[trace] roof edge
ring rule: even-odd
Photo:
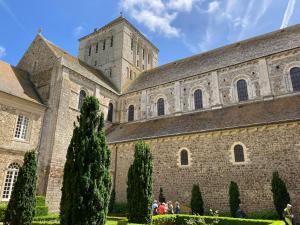
[[[115,24],[122,23],[120,22],[125,22],[127,24],[143,37],[149,44],[159,52],[159,49],[144,35],[131,23],[125,18],[123,16],[119,16],[114,20],[105,25],[93,32],[82,37],[78,39],[80,41],[92,36]]]

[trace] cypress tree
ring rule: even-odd
[[[162,202],[166,202],[165,196],[164,196],[163,192],[163,188],[160,187],[159,196],[159,202],[164,203]]]
[[[235,217],[238,209],[241,202],[240,199],[240,195],[238,186],[236,182],[231,181],[229,188],[229,200],[230,210],[232,217]]]
[[[61,225],[105,225],[106,219],[111,191],[111,177],[109,172],[110,158],[110,152],[106,143],[104,131],[104,116],[99,110],[99,101],[94,97],[90,96],[86,97],[81,108],[81,115],[77,118],[79,126],[75,126],[70,144],[68,148],[66,161],[64,169],[63,183],[60,210]]]
[[[110,200],[109,205],[108,212],[111,213],[112,213],[114,209],[115,199],[115,189],[112,189]]]
[[[273,172],[272,182],[271,183],[273,195],[273,200],[275,208],[280,218],[282,218],[282,216],[284,209],[290,201],[290,197],[285,183],[284,182],[280,177],[278,171],[274,171],[276,172]]]
[[[23,166],[20,168],[19,173],[12,192],[11,197],[5,214],[4,225],[31,225],[32,220],[35,214],[35,208],[36,202],[35,198],[36,192],[36,173],[37,167],[36,156],[34,151],[30,151],[25,153]]]
[[[194,184],[192,189],[191,206],[192,214],[199,215],[203,215],[204,213],[204,205],[201,192],[199,186]]]
[[[130,167],[128,172],[127,191],[127,196],[128,218],[129,222],[134,223],[151,224],[152,209],[151,211],[152,195],[152,174],[153,168],[152,157],[149,146],[145,143],[143,141],[139,141],[135,146],[135,151],[133,164]]]

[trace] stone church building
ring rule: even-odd
[[[192,184],[199,184],[203,195],[205,207],[229,211],[228,200],[228,190],[230,181],[235,181],[239,185],[243,206],[246,212],[273,209],[271,186],[272,173],[277,170],[286,183],[296,212],[300,212],[300,25],[293,26],[170,63],[165,65],[157,66],[158,48],[122,16],[80,39],[78,57],[72,56],[39,34],[35,38],[16,67],[0,61],[0,185],[1,201],[8,201],[25,152],[34,148],[38,153],[38,193],[46,196],[48,204],[52,212],[59,209],[63,171],[67,148],[73,131],[73,123],[78,115],[84,96],[91,95],[98,97],[107,120],[106,125],[107,138],[111,152],[111,169],[117,202],[126,202],[126,186],[127,172],[133,158],[134,146],[137,140],[143,139],[150,145],[154,160],[154,192],[156,199],[161,186],[168,200],[177,200],[183,204],[190,204]]]

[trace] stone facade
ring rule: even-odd
[[[154,170],[153,174],[154,184],[154,192],[155,198],[158,198],[159,188],[163,188],[166,199],[177,200],[184,204],[189,205],[192,187],[193,184],[199,184],[202,192],[206,209],[212,208],[219,209],[224,212],[229,212],[228,199],[228,190],[230,181],[235,181],[239,185],[243,206],[247,212],[251,212],[269,209],[273,209],[273,204],[271,188],[271,180],[273,171],[278,170],[281,176],[286,182],[293,203],[296,207],[297,212],[299,212],[299,205],[298,205],[300,193],[299,183],[300,149],[300,143],[297,137],[300,133],[300,123],[297,122],[279,124],[248,127],[249,128],[232,129],[184,135],[178,135],[170,137],[152,138],[145,140],[149,144],[153,155],[154,163]],[[114,170],[115,176],[116,199],[119,201],[126,201],[126,193],[127,171],[133,160],[135,141],[112,144],[109,146],[113,153],[113,158],[117,165]],[[242,143],[246,148],[247,160],[243,163],[235,163],[233,157],[232,146],[238,143]],[[183,148],[188,149],[190,162],[188,166],[182,168],[179,164],[179,156],[178,152]]]
[[[50,210],[58,212],[61,193],[61,186],[66,153],[73,131],[73,125],[79,113],[79,100],[81,91],[98,98],[105,116],[112,113],[112,121],[107,121],[106,125],[109,145],[112,153],[111,170],[113,175],[117,201],[126,201],[126,182],[127,172],[133,158],[134,145],[137,139],[146,139],[150,146],[154,157],[154,192],[156,198],[159,188],[163,187],[167,198],[189,204],[192,184],[198,183],[201,187],[206,208],[210,207],[228,211],[228,186],[231,180],[236,181],[240,188],[245,210],[249,212],[273,208],[270,187],[272,171],[277,170],[287,183],[296,211],[300,211],[298,202],[300,191],[299,180],[300,152],[298,138],[300,131],[300,109],[297,104],[293,107],[276,109],[268,104],[284,98],[288,104],[293,101],[299,102],[299,92],[293,88],[290,72],[292,68],[300,68],[300,25],[298,25],[165,65],[157,67],[157,59],[158,49],[124,18],[118,18],[107,25],[80,39],[79,54],[77,59],[38,34],[18,64],[17,68],[28,73],[29,81],[28,88],[39,95],[34,101],[28,101],[27,91],[16,92],[12,84],[9,90],[0,84],[0,119],[1,125],[0,154],[5,156],[0,161],[0,187],[2,191],[7,162],[14,161],[21,162],[24,151],[34,148],[38,148],[39,156],[38,174],[39,180],[38,193],[46,196]],[[30,119],[30,142],[19,143],[12,139],[18,111],[26,113]],[[247,88],[247,101],[240,101],[237,85],[240,80],[244,81]],[[238,144],[244,147],[244,160],[240,163],[235,162],[234,147]],[[182,148],[188,151],[189,163],[181,166],[180,156]],[[195,90],[201,90],[201,107],[196,109]],[[164,115],[158,116],[158,101],[164,98]],[[128,121],[128,106],[134,106],[134,121]],[[138,129],[143,136],[130,135]],[[245,114],[234,114],[244,109]],[[230,118],[231,112],[238,118]],[[19,79],[13,79],[17,85]],[[228,121],[222,121],[223,116]]]

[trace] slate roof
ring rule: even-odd
[[[171,82],[199,74],[238,64],[269,55],[295,48],[300,47],[300,24],[298,24],[284,29],[269,33],[233,44],[187,58],[163,65],[144,72],[131,84],[127,90],[127,93],[137,91],[166,83]]]
[[[34,86],[31,82],[29,78],[29,74],[26,72],[15,67],[0,60],[0,91],[4,92],[11,95],[36,103],[42,104],[42,102],[37,93],[35,90]]]
[[[134,122],[116,125],[107,130],[107,138],[109,143],[121,142],[165,136],[171,136],[180,134],[184,134],[201,132],[219,130],[263,124],[268,124],[286,121],[291,121],[300,120],[300,94],[293,96],[280,98],[269,101],[264,101],[240,105],[232,106],[220,109],[198,112],[176,116],[155,119],[142,122]]]
[[[117,89],[113,83],[104,75],[102,71],[96,69],[90,66],[86,63],[77,58],[77,57],[73,56],[61,48],[57,46],[45,38],[41,35],[39,36],[45,41],[48,46],[52,51],[58,58],[61,57],[68,61],[71,65],[74,65],[76,70],[80,70],[81,75],[89,76],[87,77],[92,80],[96,79],[95,81],[99,84],[103,86],[105,88],[115,93],[118,93]]]

